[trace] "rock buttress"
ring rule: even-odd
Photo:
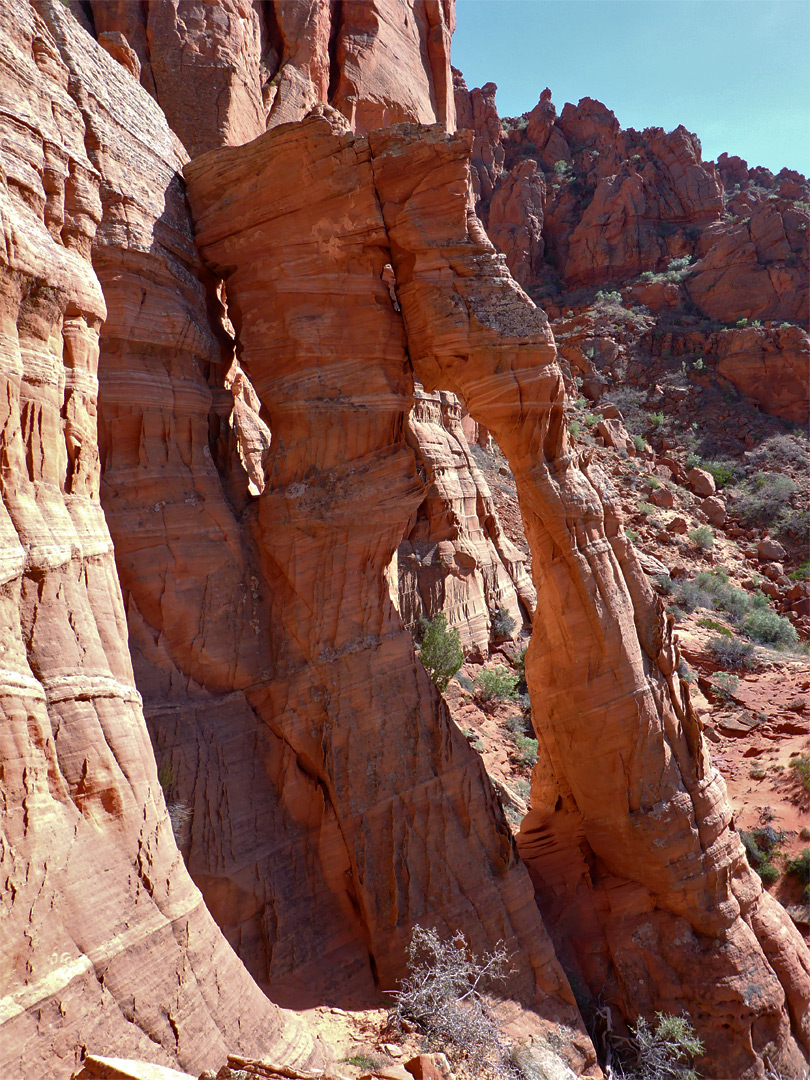
[[[68,1077],[85,1048],[199,1068],[241,1043],[258,1051],[269,1045],[304,1061],[312,1052],[255,986],[208,914],[174,843],[127,651],[126,621],[108,531],[99,500],[99,455],[96,431],[99,330],[107,310],[89,256],[102,211],[99,173],[86,152],[87,121],[72,95],[73,81],[44,20],[23,0],[11,0],[0,8],[0,70],[2,74],[0,215],[4,241],[0,250],[0,477],[3,483],[0,510],[0,778],[0,879],[3,883],[0,925],[0,1071],[4,1076]]]
[[[528,815],[518,840],[557,940],[593,989],[610,995],[628,1019],[657,1010],[689,1013],[707,1045],[705,1064],[715,1075],[761,1078],[766,1061],[790,1077],[803,1075],[810,1042],[810,956],[784,910],[762,890],[735,831],[721,778],[712,764],[678,670],[678,649],[623,531],[605,479],[569,443],[563,413],[564,389],[548,321],[511,278],[466,202],[471,132],[448,137],[444,132],[404,126],[370,135],[375,183],[387,229],[414,372],[428,390],[441,385],[462,397],[474,418],[490,430],[511,463],[532,555],[539,610],[525,663],[540,749]]]
[[[215,150],[185,167],[200,252],[211,269],[225,279],[242,364],[268,413],[273,434],[266,487],[258,502],[256,539],[269,589],[275,678],[246,694],[332,808],[350,859],[343,887],[361,921],[373,969],[383,989],[402,973],[405,945],[416,922],[463,930],[478,951],[502,938],[514,952],[518,970],[511,990],[517,1000],[547,1022],[563,1021],[582,1030],[572,997],[533,903],[531,886],[480,760],[469,748],[420,664],[389,595],[388,566],[423,491],[404,432],[414,393],[403,327],[380,275],[391,256],[375,190],[367,139],[355,138],[337,113],[319,108],[300,124],[277,128],[244,147]],[[583,1068],[594,1057],[582,1033],[569,1046],[570,1059]]]

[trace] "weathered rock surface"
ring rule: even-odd
[[[402,971],[404,947],[414,922],[427,920],[463,928],[477,949],[505,938],[518,963],[513,991],[517,999],[547,1021],[556,1019],[580,1026],[569,990],[532,901],[531,888],[481,763],[453,723],[421,666],[389,595],[387,567],[425,491],[403,434],[413,395],[402,317],[394,308],[382,275],[392,256],[374,184],[369,141],[352,136],[347,123],[334,111],[320,106],[300,125],[277,128],[244,147],[223,149],[190,162],[185,169],[200,250],[211,270],[225,278],[231,315],[239,333],[242,362],[268,414],[272,435],[267,486],[258,502],[255,537],[268,587],[274,678],[249,687],[245,695],[291,755],[290,765],[318,783],[325,814],[334,818],[348,863],[337,879],[331,877],[332,903],[355,911],[376,976],[385,987]],[[581,1065],[591,1052],[582,1033],[568,1050]],[[324,203],[330,206],[327,245],[318,224]],[[321,847],[320,859],[327,870],[336,855]],[[345,296],[352,296],[352,319],[345,318]]]
[[[609,286],[615,315],[622,318],[617,304],[632,306],[639,321],[648,308],[661,322],[644,345],[653,354],[673,351],[666,341],[682,323],[704,365],[714,363],[717,373],[769,412],[800,424],[809,421],[807,347],[810,207],[810,183],[799,174],[786,169],[776,176],[763,169],[750,169],[742,159],[723,156],[718,164],[703,161],[699,139],[681,127],[667,133],[658,128],[622,130],[611,110],[589,97],[557,114],[547,88],[532,112],[499,123],[493,83],[470,92],[456,74],[457,126],[474,131],[472,194],[489,235],[519,283],[555,317],[588,303],[596,286]],[[720,335],[720,322],[744,326],[751,319],[765,324]]]
[[[764,411],[799,424],[806,424],[810,418],[810,335],[799,326],[785,326],[776,328],[747,328],[731,330],[721,335],[717,348],[717,372],[731,382],[738,391],[759,404]]]
[[[260,993],[210,917],[177,852],[133,678],[122,599],[109,534],[99,500],[100,461],[97,436],[99,329],[108,310],[89,256],[103,212],[95,127],[87,106],[88,84],[75,77],[71,44],[84,39],[85,59],[92,67],[121,70],[82,32],[61,4],[41,4],[41,15],[21,0],[0,7],[0,64],[3,88],[0,189],[4,242],[0,250],[2,383],[2,635],[0,639],[0,701],[2,709],[2,867],[0,1070],[5,1076],[67,1077],[85,1046],[196,1069],[238,1042],[248,1051],[274,1042],[279,1051],[306,1061],[313,1049]]]
[[[149,0],[135,5],[127,0],[91,0],[93,18],[99,41],[158,101],[170,125],[192,156],[221,145],[237,145],[258,136],[266,127],[300,119],[315,103],[333,103],[359,132],[404,120],[444,123],[451,131],[456,120],[450,66],[450,40],[455,24],[454,0],[349,0],[337,6],[320,0],[217,0]]]
[[[399,609],[406,627],[417,632],[420,617],[432,618],[443,611],[450,625],[458,628],[465,651],[474,648],[486,656],[493,616],[502,608],[518,627],[533,616],[537,594],[524,567],[525,557],[503,533],[488,486],[476,464],[461,425],[461,406],[452,393],[427,394],[417,389],[416,400],[408,420],[408,440],[427,485],[427,495],[416,510],[397,552]]]
[[[762,1054],[769,1054],[787,1074],[800,1076],[810,1044],[810,958],[800,936],[751,871],[732,823],[722,781],[711,764],[686,687],[677,677],[678,649],[626,538],[602,475],[571,453],[563,413],[564,391],[547,320],[512,282],[492,249],[469,224],[463,184],[471,137],[398,130],[371,134],[375,180],[389,237],[414,370],[427,388],[441,384],[459,395],[498,440],[515,474],[532,554],[539,616],[526,660],[540,750],[534,774],[531,809],[521,831],[521,848],[555,934],[595,992],[616,979],[616,1002],[627,1017],[661,1008],[690,1012],[707,1043],[706,1066],[725,1075],[762,1076]],[[449,286],[439,291],[432,285],[438,272]],[[433,178],[429,190],[419,181],[425,169]]]

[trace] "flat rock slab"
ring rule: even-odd
[[[88,1055],[80,1072],[74,1074],[74,1080],[196,1080],[195,1076],[160,1065],[142,1061],[93,1055]]]

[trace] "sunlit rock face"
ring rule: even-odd
[[[99,336],[102,325],[123,317],[114,289],[105,298],[93,261],[105,224],[107,187],[93,114],[86,109],[93,72],[102,72],[107,93],[114,93],[119,68],[79,29],[61,5],[42,5],[42,15],[20,0],[0,8],[0,68],[2,75],[0,212],[4,237],[0,265],[2,503],[0,513],[2,583],[0,649],[2,828],[0,835],[2,1006],[0,1010],[0,1070],[5,1076],[68,1077],[88,1045],[198,1070],[238,1042],[257,1050],[272,1045],[300,1061],[312,1059],[312,1046],[259,991],[213,922],[177,851],[133,677],[124,608],[109,532],[99,498],[100,462],[97,428]],[[151,179],[132,168],[129,185]],[[181,162],[176,156],[164,168],[173,177]],[[78,68],[92,72],[89,83],[77,78]]]
[[[441,611],[451,627],[457,627],[465,651],[485,655],[499,621],[505,615],[516,629],[533,616],[536,596],[525,566],[525,557],[505,535],[500,525],[489,488],[476,462],[462,426],[462,407],[458,398],[446,392],[428,394],[418,388],[408,421],[407,438],[428,491],[408,524],[406,536],[397,550],[398,595],[400,612],[406,625],[418,636],[420,619],[432,619]]]

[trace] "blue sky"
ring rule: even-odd
[[[496,100],[500,116],[514,116],[534,107],[544,86],[549,86],[557,108],[586,96],[597,98],[614,111],[623,127],[658,126],[670,130],[681,123],[700,137],[705,160],[714,160],[723,150],[778,172],[784,165],[810,176],[810,0],[457,0],[457,27],[452,46],[452,63],[463,71],[469,88],[491,81],[499,85]]]

